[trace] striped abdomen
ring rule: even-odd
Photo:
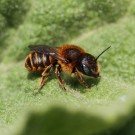
[[[45,69],[49,64],[50,66],[50,62],[51,64],[52,62],[51,63],[52,59],[49,55],[46,55],[42,53],[34,52],[32,52],[26,57],[25,62],[25,67],[30,71],[41,71]]]

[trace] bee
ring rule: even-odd
[[[107,50],[111,47],[112,46],[110,46],[103,51],[96,57],[86,52],[85,50],[78,46],[74,45],[64,45],[60,47],[51,47],[44,45],[30,45],[29,48],[31,52],[30,53],[26,58],[25,61],[25,66],[28,71],[41,71],[42,73],[42,77],[40,83],[40,84],[37,89],[38,89],[42,88],[45,84],[47,78],[50,74],[51,71],[54,71],[58,80],[59,84],[62,86],[63,90],[66,90],[63,80],[61,77],[61,72],[67,73],[71,74],[72,77],[76,77],[82,85],[83,85],[87,88],[89,88],[89,87],[83,78],[83,74],[84,75],[96,78],[100,77],[100,71],[99,64],[97,61],[100,56]]]

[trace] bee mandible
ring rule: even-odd
[[[100,56],[111,47],[112,46],[110,46],[103,51],[96,57],[86,52],[85,50],[78,46],[74,45],[64,45],[61,47],[51,47],[44,45],[30,45],[29,47],[31,52],[30,53],[26,58],[25,61],[25,66],[28,71],[41,71],[42,73],[42,77],[40,83],[40,84],[37,89],[38,89],[42,88],[45,84],[47,78],[50,74],[51,71],[54,71],[58,80],[59,84],[62,86],[63,90],[66,90],[63,80],[61,77],[61,72],[63,72],[71,74],[71,76],[75,76],[79,81],[79,82],[87,88],[89,88],[89,87],[83,78],[83,75],[90,76],[96,78],[100,77],[100,71],[99,64],[97,61]]]

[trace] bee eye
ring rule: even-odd
[[[86,75],[89,75],[90,73],[90,72],[89,68],[85,65],[83,65],[83,70]]]

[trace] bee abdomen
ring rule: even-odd
[[[42,53],[34,52],[30,53],[26,58],[25,63],[25,67],[30,71],[41,71],[45,69],[45,67],[49,65],[50,63],[49,56]]]

